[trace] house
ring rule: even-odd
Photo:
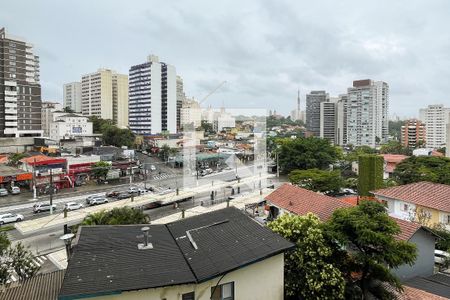
[[[386,179],[391,178],[394,171],[398,164],[409,157],[409,156],[397,154],[383,154],[384,162],[384,170],[383,179]]]
[[[178,299],[182,300],[197,299],[284,299],[284,252],[296,246],[257,222],[239,210],[232,207],[203,214],[162,225],[89,226],[80,227],[58,299]]]
[[[386,203],[390,215],[405,220],[415,220],[427,225],[431,226],[438,223],[445,225],[447,229],[450,229],[450,186],[442,184],[427,182],[419,182],[398,186],[377,190],[372,192],[376,198]]]
[[[337,198],[334,198],[286,183],[264,198],[268,203],[270,211],[268,216],[271,218],[275,218],[285,213],[291,213],[299,215],[304,215],[310,212],[314,213],[323,221],[328,220],[331,216],[335,209],[352,207],[354,205],[342,201]]]
[[[316,193],[290,184],[284,184],[265,198],[268,203],[270,211],[269,216],[276,217],[284,213],[290,213],[300,215],[305,215],[309,212],[316,214],[322,221],[328,220],[336,209],[353,207],[355,205],[350,202]],[[418,251],[418,255],[414,265],[404,265],[393,271],[401,280],[407,280],[416,276],[431,276],[434,272],[434,263],[435,237],[426,227],[414,222],[410,222],[396,218],[393,218],[400,227],[401,233],[395,237],[399,240],[408,241],[416,245]]]

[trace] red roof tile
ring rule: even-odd
[[[349,204],[352,204],[354,206],[358,205],[359,197],[357,196],[346,196],[348,197],[344,197],[338,198],[339,200]]]
[[[399,226],[401,230],[401,233],[400,233],[395,237],[399,240],[407,241],[412,238],[413,235],[421,228],[422,228],[421,224],[414,222],[403,220],[397,218],[391,217]]]
[[[384,154],[382,155],[383,157],[385,162],[399,163],[403,161],[404,160],[409,157],[409,156],[397,154]]]
[[[439,296],[422,290],[404,285],[403,287],[404,291],[402,295],[399,295],[397,299],[402,300],[444,300],[449,298]]]
[[[450,186],[448,185],[426,182],[419,182],[410,184],[381,189],[373,192],[374,196],[381,196],[403,201],[430,208],[446,212],[450,212]]]
[[[284,184],[266,197],[266,200],[270,201],[273,205],[299,215],[304,215],[310,212],[316,214],[323,222],[330,218],[334,210],[338,208],[344,208],[353,207],[353,205],[339,200],[339,199],[330,197],[289,184]]]

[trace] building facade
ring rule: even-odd
[[[50,131],[50,126],[53,121],[53,116],[54,112],[63,110],[63,106],[58,102],[49,102],[45,101],[47,102],[42,102],[41,123],[44,137],[49,137]]]
[[[50,124],[50,138],[54,140],[59,141],[65,139],[69,139],[77,137],[92,136],[93,134],[93,126],[92,122],[89,122],[87,117],[71,113],[65,114],[56,117],[55,121]]]
[[[41,90],[39,74],[39,57],[33,54],[33,45],[20,38],[7,34],[5,28],[0,28],[0,137],[33,137],[42,135],[41,118]]]
[[[353,82],[353,87],[348,89],[347,97],[347,143],[356,146],[361,146],[365,145],[374,147],[381,142],[387,141],[388,135],[388,115],[389,87],[387,83],[380,81],[373,81],[368,79],[366,80],[358,80]]]
[[[200,106],[198,102],[192,98],[193,99],[186,98],[183,102],[182,107],[180,111],[180,116],[181,128],[185,130],[189,127],[189,128],[194,129],[200,127],[201,125],[202,114]]]
[[[309,132],[314,136],[320,136],[320,103],[325,102],[329,102],[329,94],[324,91],[312,91],[306,95],[306,127]]]
[[[320,102],[320,137],[328,140],[332,143],[336,143],[336,132],[337,118],[336,120],[337,115],[336,102]]]
[[[82,107],[81,82],[72,82],[63,85],[63,107],[66,108],[70,108],[73,112],[80,113],[82,112]]]
[[[343,95],[339,95],[338,100],[336,103],[336,133],[335,140],[337,145],[346,145],[347,143],[347,95],[345,94],[341,94]]]
[[[413,148],[423,147],[426,146],[426,131],[425,124],[420,121],[421,120],[412,119],[406,121],[405,124],[401,128],[401,142],[404,147]]]
[[[445,147],[446,143],[447,134],[446,125],[449,124],[450,116],[450,108],[446,108],[441,103],[436,105],[430,105],[426,108],[420,110],[420,120],[425,123],[426,133],[426,143],[427,147],[435,149]]]
[[[96,72],[84,75],[82,77],[81,87],[82,103],[81,107],[83,116],[95,116],[104,119],[113,120],[114,124],[120,127],[127,127],[128,105],[128,80],[127,75],[119,74],[109,69],[100,69]]]
[[[177,128],[177,87],[175,67],[159,61],[158,57],[154,55],[149,55],[146,63],[132,66],[129,71],[129,124],[130,128],[134,133],[143,135],[154,134],[164,132],[175,133]]]
[[[183,123],[181,121],[181,111],[183,104],[183,103],[186,98],[184,91],[184,86],[182,77],[177,75],[176,78],[176,89],[177,87],[176,94],[176,98],[177,118],[177,130],[178,132],[181,128]]]

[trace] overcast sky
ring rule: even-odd
[[[224,80],[228,82],[205,102],[217,107],[224,103],[226,107],[265,108],[287,113],[295,107],[298,87],[301,93],[303,107],[306,92],[315,89],[323,89],[334,95],[345,93],[353,80],[369,78],[386,81],[390,86],[390,113],[408,117],[418,115],[418,109],[429,104],[443,103],[450,107],[450,0],[364,1],[279,1],[210,1],[133,1],[91,0],[63,1],[16,0],[2,2],[0,10],[0,27],[4,26],[10,34],[20,36],[35,45],[35,53],[40,56],[41,80],[44,100],[62,100],[62,83],[80,80],[82,74],[92,72],[102,66],[127,74],[131,65],[144,62],[148,54],[153,53],[159,56],[161,61],[174,65],[184,80],[186,95],[201,99]]]

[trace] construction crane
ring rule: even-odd
[[[201,100],[199,101],[199,105],[200,105],[209,97],[213,94],[219,89],[226,83],[227,83],[227,81],[223,81]]]

